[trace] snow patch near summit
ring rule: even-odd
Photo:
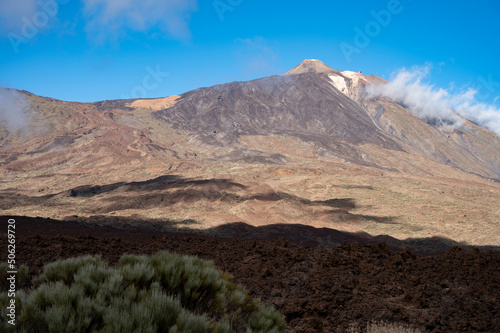
[[[347,85],[346,80],[343,76],[341,76],[334,74],[329,74],[328,76],[330,79],[333,86],[343,93],[346,94],[347,89]]]
[[[338,74],[333,73],[328,75],[332,85],[341,92],[348,97],[356,101],[358,101],[362,98],[364,86],[368,83],[366,77],[362,74],[358,72],[347,71],[343,71]]]

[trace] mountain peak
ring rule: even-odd
[[[300,64],[294,68],[285,73],[285,75],[295,75],[305,73],[328,73],[337,72],[335,69],[331,68],[325,64],[321,61],[316,59],[306,59]]]

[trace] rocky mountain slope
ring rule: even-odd
[[[419,119],[399,104],[386,98],[371,98],[365,94],[365,85],[383,83],[383,79],[347,71],[341,72],[330,68],[318,60],[307,60],[281,76],[275,76],[247,82],[236,82],[200,89],[183,94],[174,106],[154,113],[155,117],[178,129],[182,129],[198,133],[196,139],[211,145],[235,146],[240,136],[257,135],[292,137],[317,149],[317,157],[335,158],[357,164],[391,169],[395,166],[380,160],[377,153],[372,153],[370,148],[377,147],[382,152],[393,151],[395,156],[400,152],[427,158],[438,163],[452,166],[457,169],[490,178],[500,179],[500,138],[493,133],[468,121],[465,126],[452,130],[446,130]]]
[[[285,74],[246,82],[235,82],[191,91],[181,95],[158,99],[120,100],[85,103],[64,102],[19,91],[30,102],[29,125],[17,130],[0,127],[0,209],[1,213],[73,219],[75,215],[134,216],[205,229],[233,222],[243,222],[256,226],[279,223],[308,225],[356,233],[387,234],[400,239],[440,236],[476,245],[498,245],[500,213],[497,204],[500,199],[500,138],[490,131],[466,120],[463,126],[450,130],[429,119],[419,119],[403,106],[387,98],[371,98],[366,93],[367,86],[386,82],[381,78],[356,72],[334,70],[317,60],[307,60]]]

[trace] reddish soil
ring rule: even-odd
[[[180,233],[159,233],[144,229],[122,230],[49,220],[15,217],[17,238],[16,253],[18,264],[24,264],[30,267],[32,275],[39,274],[46,263],[59,259],[86,254],[98,254],[111,263],[115,263],[123,253],[152,254],[162,249],[212,260],[221,269],[230,273],[255,296],[274,306],[286,316],[288,327],[298,332],[345,332],[351,323],[358,323],[361,328],[369,321],[402,322],[429,332],[500,332],[500,253],[492,251],[482,252],[476,249],[465,251],[455,247],[446,252],[430,256],[420,256],[409,250],[393,251],[383,244],[377,246],[350,242],[338,247],[301,245],[285,240],[260,240],[228,238]],[[7,217],[0,217],[1,232],[0,247],[6,249]]]

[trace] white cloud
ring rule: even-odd
[[[478,92],[472,88],[456,93],[449,89],[437,88],[430,84],[422,81],[430,75],[430,66],[415,67],[410,70],[404,68],[395,74],[389,83],[381,85],[374,85],[367,87],[368,96],[384,96],[404,105],[416,116],[422,119],[428,118],[437,120],[442,124],[451,127],[457,127],[463,125],[463,118],[477,123],[487,128],[500,135],[500,109],[492,105],[478,102],[475,97]]]
[[[0,0],[0,31],[2,34],[6,34],[10,32],[16,33],[20,32],[22,27],[25,23],[23,21],[23,17],[28,20],[31,19],[37,10],[37,0]]]
[[[146,33],[153,29],[158,28],[172,37],[179,40],[188,40],[191,36],[189,25],[191,14],[197,10],[197,0],[169,0],[165,1],[155,0],[83,0],[84,4],[84,12],[89,21],[88,22],[86,28],[91,38],[99,44],[109,39],[116,39],[125,34],[128,29]]]
[[[9,89],[5,89],[0,87],[0,123],[6,124],[8,129],[13,130],[19,129],[24,127],[28,125],[26,114],[30,107],[29,101],[22,95],[18,92],[14,90]]]

